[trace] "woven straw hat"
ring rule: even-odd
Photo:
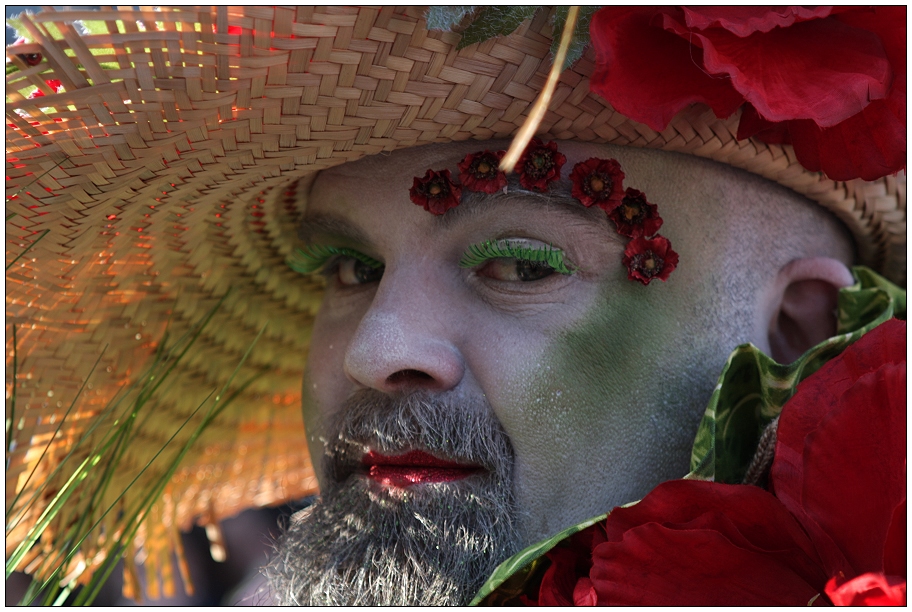
[[[7,75],[7,265],[29,248],[7,271],[7,388],[16,387],[15,446],[8,459],[6,499],[44,483],[75,441],[84,438],[93,417],[153,365],[156,353],[189,332],[217,306],[216,311],[180,364],[144,409],[150,413],[123,456],[109,492],[123,489],[190,416],[174,445],[189,438],[213,393],[226,396],[257,375],[207,428],[180,463],[140,537],[151,562],[171,549],[175,529],[197,522],[212,523],[248,507],[275,504],[315,492],[317,484],[307,455],[300,409],[300,381],[321,286],[287,267],[311,178],[318,171],[372,154],[436,142],[511,137],[522,125],[550,70],[551,25],[544,10],[513,34],[456,50],[459,34],[428,31],[419,7],[247,7],[45,12],[23,19],[30,41],[6,50],[19,71]],[[905,185],[903,176],[841,183],[801,168],[790,147],[735,139],[738,116],[721,121],[699,104],[682,113],[661,133],[625,118],[588,89],[593,59],[590,51],[562,75],[538,133],[545,138],[601,142],[690,153],[739,167],[790,187],[834,212],[854,234],[860,261],[901,282],[905,272]],[[79,34],[75,20],[102,22],[107,33]],[[165,473],[155,462],[138,477],[140,486]],[[118,504],[142,504],[136,486]],[[112,534],[120,527],[113,512],[101,524]],[[59,418],[78,394],[79,402],[61,428]],[[54,94],[44,83],[59,79],[62,91]],[[48,450],[34,477],[28,479],[46,445]],[[21,54],[42,54],[33,66]],[[46,95],[27,98],[37,85]],[[17,363],[14,381],[10,376],[14,352]]]

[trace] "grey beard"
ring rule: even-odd
[[[486,402],[449,401],[423,392],[396,399],[370,389],[355,393],[330,428],[323,464],[326,488],[318,502],[294,516],[277,546],[277,553],[265,570],[274,601],[282,605],[466,605],[499,563],[518,551],[517,512],[513,491],[513,452],[507,436]],[[424,450],[447,459],[483,466],[484,471],[453,482],[424,483],[403,489],[380,487],[356,472],[367,448],[392,455],[415,449]]]

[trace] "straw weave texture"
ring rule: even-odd
[[[223,298],[221,307],[154,404],[139,436],[123,458],[124,485],[210,393],[221,389],[264,324],[266,328],[234,384],[261,375],[200,439],[173,478],[141,540],[150,559],[165,559],[178,527],[225,518],[247,507],[275,504],[316,490],[300,414],[300,379],[321,287],[286,267],[312,174],[367,155],[434,142],[509,137],[518,130],[547,77],[552,28],[544,11],[513,34],[456,51],[457,34],[427,31],[420,8],[263,7],[251,6],[57,12],[49,11],[24,19],[33,42],[8,48],[7,55],[21,70],[7,76],[7,211],[7,264],[47,230],[47,234],[7,271],[7,326],[18,330],[18,375],[11,381],[12,341],[7,333],[7,388],[17,387],[16,445],[7,472],[7,500],[21,487],[103,348],[107,346],[77,408],[48,449],[51,467],[103,406],[147,367],[167,327],[170,339],[182,336]],[[702,105],[680,114],[662,134],[624,118],[588,89],[593,57],[589,53],[563,74],[539,132],[547,138],[602,142],[690,153],[740,167],[788,186],[829,208],[852,230],[862,262],[903,283],[905,271],[905,177],[837,183],[800,167],[790,147],[735,140],[737,116],[721,121]],[[73,20],[104,22],[105,34],[80,35]],[[17,55],[41,52],[43,61],[31,67]],[[64,89],[55,94],[44,82],[58,79]],[[29,490],[44,480],[46,471],[31,478]],[[46,95],[26,99],[37,85]],[[156,476],[154,465],[139,482]],[[112,514],[109,534],[119,528]]]

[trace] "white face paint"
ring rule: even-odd
[[[523,195],[505,202],[494,199],[434,216],[409,200],[413,178],[445,167],[458,177],[457,163],[468,153],[505,148],[509,143],[467,142],[409,149],[348,164],[321,173],[313,186],[304,227],[311,243],[352,249],[384,264],[382,278],[342,257],[344,267],[331,279],[313,331],[311,355],[304,381],[304,413],[312,458],[320,471],[324,427],[353,392],[367,388],[396,396],[416,388],[457,397],[485,398],[509,437],[515,453],[515,495],[520,507],[519,528],[526,546],[565,527],[640,498],[659,482],[687,473],[692,440],[719,371],[736,343],[752,341],[763,348],[766,322],[759,319],[757,303],[770,278],[746,278],[744,264],[752,247],[728,229],[750,200],[799,197],[764,181],[707,161],[646,150],[576,143],[559,143],[568,160],[562,172],[564,190],[574,164],[592,157],[617,158],[626,174],[625,185],[643,191],[665,220],[661,231],[681,257],[668,282],[653,281],[648,287],[629,280],[621,259],[626,242],[598,207],[588,209],[567,198]],[[458,264],[470,245],[502,238],[559,248],[573,275],[554,273],[532,281],[516,280],[515,263],[503,260],[466,269]]]

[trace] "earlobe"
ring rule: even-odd
[[[847,266],[838,260],[826,257],[816,257],[792,261],[781,269],[776,279],[772,300],[768,331],[770,354],[779,363],[791,363],[807,350],[836,333],[836,309],[839,289],[853,284],[854,280]]]

